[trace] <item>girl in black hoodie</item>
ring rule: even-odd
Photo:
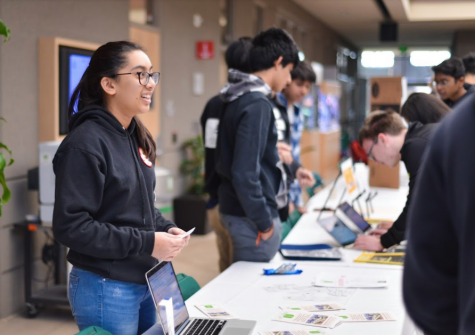
[[[117,335],[141,334],[156,322],[156,310],[145,280],[145,272],[155,265],[158,259],[168,261],[172,260],[188,242],[189,236],[183,239],[179,236],[185,232],[162,216],[159,210],[154,207],[156,145],[151,135],[136,116],[149,111],[152,95],[159,78],[159,72],[153,72],[150,60],[138,45],[124,41],[107,43],[95,51],[87,68],[72,96],[69,108],[69,134],[60,145],[53,161],[56,182],[53,227],[55,238],[62,244],[70,248],[67,260],[73,265],[69,286],[69,298],[73,314],[80,330],[94,325],[99,326]]]

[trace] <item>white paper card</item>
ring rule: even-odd
[[[336,316],[326,314],[306,313],[291,311],[285,311],[277,316],[274,320],[279,321],[310,326],[328,328],[333,328],[337,326],[342,323],[342,319]]]
[[[305,330],[286,330],[284,331],[263,331],[259,332],[259,335],[313,335],[328,334],[326,331],[322,330],[313,330],[309,331]]]
[[[215,304],[205,304],[203,305],[195,305],[196,309],[197,308],[207,316],[211,318],[218,319],[234,319],[238,318],[234,316],[227,311],[219,305]]]
[[[339,314],[338,316],[343,319],[343,322],[371,322],[390,321],[394,321],[396,320],[393,314],[389,312],[378,312],[374,313],[359,313]]]
[[[331,311],[342,310],[346,309],[341,305],[336,303],[326,303],[324,304],[303,305],[301,306],[281,306],[280,308],[284,310],[292,311],[296,311],[313,312],[318,312]]]
[[[195,229],[197,227],[194,227],[188,231],[184,234],[180,235],[180,236],[182,239],[186,237],[187,236],[191,235]]]
[[[324,287],[331,287],[354,288],[372,288],[387,287],[388,285],[387,278],[385,277],[366,276],[362,275],[342,274],[325,273],[321,273],[316,276],[314,285]]]
[[[206,121],[205,130],[206,134],[205,141],[205,146],[206,148],[215,149],[217,145],[218,128],[219,124],[219,119],[214,118],[210,118]]]

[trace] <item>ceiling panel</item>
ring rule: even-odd
[[[475,20],[455,21],[443,21],[433,22],[429,21],[419,22],[409,22],[404,9],[403,0],[383,0],[393,19],[399,23],[399,41],[395,43],[385,43],[379,42],[379,24],[383,21],[383,17],[374,0],[292,0],[332,29],[359,47],[372,47],[405,45],[409,47],[414,46],[442,46],[449,47],[452,41],[453,33],[458,30],[475,30]],[[474,0],[468,0],[468,2],[475,2]]]

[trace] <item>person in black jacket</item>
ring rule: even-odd
[[[99,326],[116,335],[142,334],[156,322],[156,309],[145,280],[145,273],[157,264],[157,260],[171,261],[188,242],[189,237],[182,239],[180,235],[184,232],[162,216],[159,210],[154,207],[155,166],[156,146],[151,135],[136,116],[149,111],[153,92],[159,80],[159,72],[153,72],[150,60],[138,45],[124,41],[108,43],[98,48],[93,54],[89,65],[72,95],[69,107],[69,133],[61,144],[53,160],[53,166],[56,177],[53,229],[55,240],[71,249],[66,257],[73,266],[69,279],[69,301],[79,330],[92,326]]]
[[[225,105],[219,94],[209,100],[206,105],[200,119],[203,135],[205,150],[205,191],[209,194],[209,198],[207,202],[207,210],[208,220],[212,229],[215,232],[219,255],[219,268],[221,272],[228,268],[232,263],[232,256],[233,252],[232,245],[232,241],[227,230],[222,223],[219,214],[219,203],[218,190],[221,180],[215,169],[215,153],[218,134],[218,129],[219,121]],[[251,73],[249,58],[249,53],[252,46],[252,39],[249,37],[242,37],[230,44],[226,51],[225,56],[226,63],[229,69],[246,73]]]
[[[409,177],[409,192],[405,206],[402,212],[398,218],[388,230],[384,229],[375,229],[368,235],[359,236],[354,243],[355,249],[360,249],[374,251],[379,251],[397,244],[404,240],[407,223],[407,214],[412,198],[414,187],[419,176],[419,169],[424,152],[434,131],[438,124],[429,124],[423,125],[418,122],[410,123],[406,129],[399,114],[393,111],[374,111],[366,118],[363,126],[360,130],[359,136],[361,144],[366,151],[369,159],[371,159],[378,163],[386,165],[390,167],[395,167],[399,161],[404,161]]]
[[[424,93],[417,92],[411,94],[407,99],[403,105],[400,112],[401,115],[408,123],[413,122],[419,122],[423,124],[436,123],[440,122],[451,110],[451,108],[433,95]]]
[[[475,161],[475,138],[473,134],[475,127],[475,95],[472,95],[459,104],[449,116],[444,119],[431,141],[421,168],[420,176],[408,216],[408,233],[403,280],[403,294],[407,312],[425,335],[438,335],[447,334],[470,335],[475,334],[475,268],[474,264],[475,254],[475,245],[474,241],[475,231],[474,219],[475,215],[475,177],[473,165]]]
[[[219,189],[220,212],[222,221],[231,236],[233,245],[233,261],[268,261],[273,258],[279,247],[282,228],[277,209],[285,207],[288,201],[286,187],[285,173],[276,148],[277,134],[272,106],[269,99],[273,91],[279,92],[291,81],[290,72],[298,62],[298,49],[291,37],[283,29],[272,28],[259,34],[254,38],[250,56],[252,74],[247,74],[237,71],[230,70],[228,78],[229,82],[220,92],[227,103],[219,127],[216,155],[217,161],[216,169],[222,179]]]
[[[462,61],[465,69],[465,73],[464,77],[465,79],[465,83],[472,85],[475,85],[475,52],[470,52],[463,57]]]
[[[448,106],[452,108],[469,95],[475,92],[475,87],[465,82],[465,69],[462,60],[456,57],[449,58],[436,66],[432,67],[432,71],[434,72],[434,83],[436,90],[440,97]]]

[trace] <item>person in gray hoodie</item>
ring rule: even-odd
[[[257,35],[253,40],[253,44],[249,55],[252,74],[229,70],[228,84],[220,91],[226,105],[219,126],[216,153],[216,170],[221,178],[218,194],[220,201],[220,216],[231,237],[233,246],[233,261],[253,261],[266,262],[273,258],[279,247],[282,227],[277,210],[288,203],[285,176],[276,146],[277,134],[272,106],[269,99],[273,91],[280,92],[291,80],[290,72],[298,62],[298,48],[290,36],[282,29],[272,28]]]

